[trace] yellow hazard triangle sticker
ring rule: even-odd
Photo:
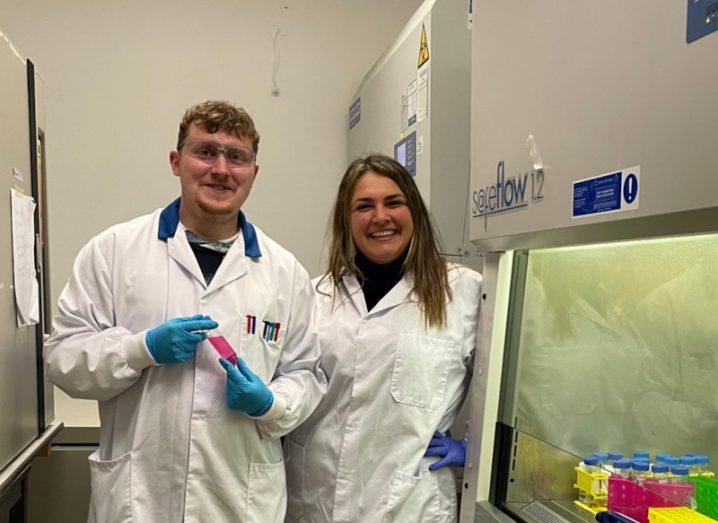
[[[418,69],[425,63],[429,60],[429,56],[428,41],[425,26],[423,23],[422,26],[421,40],[418,61]]]

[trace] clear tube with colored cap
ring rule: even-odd
[[[673,457],[669,454],[663,453],[659,454],[656,454],[655,458],[657,463],[665,463],[667,458]]]
[[[614,474],[623,478],[626,479],[630,478],[631,460],[629,459],[620,459],[613,462]]]
[[[214,348],[220,356],[235,366],[237,363],[238,358],[235,351],[226,339],[217,328],[206,332],[207,336],[207,340]]]
[[[598,464],[599,468],[602,468],[607,464],[608,460],[608,453],[600,452],[594,452],[593,455],[594,456],[598,458]]]
[[[583,469],[589,474],[595,474],[600,472],[599,461],[595,455],[583,457],[583,462],[578,466]],[[593,499],[589,491],[579,490],[579,501],[586,504],[592,503]],[[591,488],[592,490],[599,491],[600,487],[600,480],[593,480]]]
[[[652,467],[653,480],[660,483],[669,483],[669,466],[664,463],[655,463]]]
[[[631,478],[635,483],[642,484],[647,478],[650,467],[650,463],[648,461],[638,460],[633,460],[631,464]]]
[[[709,468],[710,458],[706,455],[695,455],[696,463],[696,469],[699,475],[709,475],[710,473]]]
[[[693,476],[698,475],[696,468],[696,461],[695,456],[691,455],[685,455],[681,457],[681,464],[687,466],[689,469],[689,475]]]
[[[671,482],[674,483],[681,483],[679,484],[687,483],[688,479],[689,471],[689,467],[684,465],[675,465],[670,467],[671,477]]]
[[[607,452],[607,458],[603,467],[605,470],[611,474],[614,474],[615,472],[613,465],[616,461],[623,459],[623,455],[619,453],[613,452]]]
[[[599,459],[594,455],[584,457],[583,462],[583,467],[588,473],[593,474],[600,472],[599,463]]]

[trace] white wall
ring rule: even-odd
[[[422,1],[412,0],[215,0],[211,2],[156,0],[148,3],[135,0],[104,1],[1,0],[0,27],[46,80],[49,238],[52,297],[54,303],[68,278],[75,255],[88,238],[110,225],[166,205],[178,195],[179,183],[169,170],[168,155],[175,145],[179,121],[187,105],[210,98],[227,99],[246,107],[255,120],[261,136],[259,159],[260,173],[245,209],[249,219],[294,253],[313,276],[320,271],[320,257],[329,209],[339,178],[347,164],[347,110],[363,75],[399,32]],[[62,394],[56,395],[56,414],[70,425],[96,424],[95,402],[74,402]],[[278,28],[280,60],[278,74],[279,96],[272,96],[273,36]]]

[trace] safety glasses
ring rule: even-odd
[[[213,164],[219,157],[223,153],[227,161],[232,167],[243,167],[251,165],[255,159],[255,155],[253,150],[230,146],[223,146],[213,142],[188,140],[183,143],[180,148],[185,150],[187,154],[195,158],[208,164]]]

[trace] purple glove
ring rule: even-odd
[[[466,442],[464,439],[458,440],[454,440],[448,431],[445,436],[436,430],[425,453],[425,457],[440,457],[441,459],[433,463],[429,466],[429,470],[433,471],[446,466],[451,466],[464,467],[466,452]]]

